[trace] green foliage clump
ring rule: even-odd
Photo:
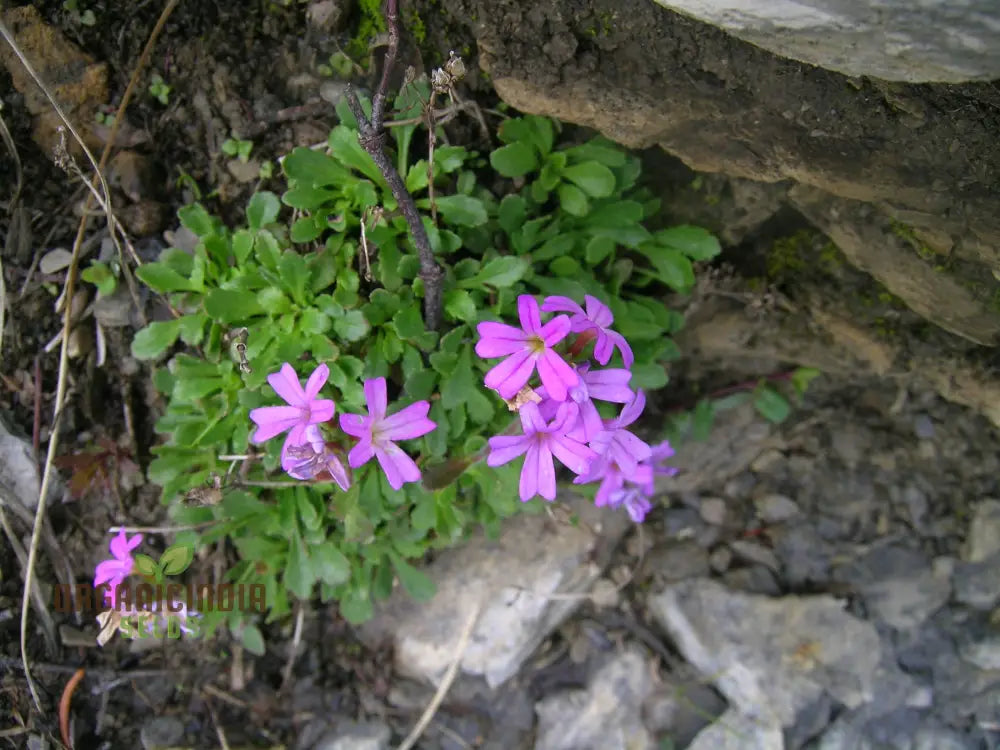
[[[265,585],[270,620],[289,612],[289,595],[307,599],[318,586],[322,600],[337,600],[345,617],[356,622],[370,617],[373,601],[389,596],[395,578],[418,599],[433,595],[432,583],[410,563],[430,549],[454,544],[477,527],[495,533],[501,520],[519,511],[540,512],[541,502],[519,503],[517,467],[490,468],[481,460],[489,437],[509,429],[514,418],[505,403],[481,385],[490,364],[474,355],[477,322],[515,319],[518,294],[595,296],[607,302],[635,352],[632,386],[655,390],[668,382],[665,364],[678,355],[671,337],[683,319],[661,301],[667,291],[688,292],[695,282],[693,263],[715,257],[720,245],[708,232],[692,225],[652,231],[644,225],[659,207],[638,185],[640,161],[603,137],[562,146],[557,122],[538,117],[509,118],[499,130],[503,144],[486,158],[461,146],[439,146],[433,150],[433,212],[427,158],[413,159],[415,124],[391,128],[397,167],[422,214],[434,253],[445,272],[442,331],[425,330],[421,308],[424,289],[417,250],[385,179],[359,143],[354,118],[343,103],[325,150],[295,148],[281,163],[289,188],[281,195],[258,191],[248,202],[245,225],[231,230],[198,203],[181,208],[178,218],[199,239],[193,254],[173,247],[136,273],[145,284],[166,296],[176,318],[152,323],[135,335],[133,355],[151,361],[184,344],[154,376],[168,406],[155,428],[163,437],[147,474],[160,486],[175,523],[196,526],[176,541],[201,546],[228,538],[240,557],[227,580]],[[249,410],[275,402],[265,379],[285,362],[300,363],[300,370],[326,363],[331,373],[324,394],[335,399],[337,413],[365,413],[362,379],[383,376],[400,405],[428,399],[437,429],[409,445],[425,478],[394,492],[372,462],[354,471],[349,492],[331,483],[293,481],[279,472],[281,440],[270,440],[253,455]],[[400,118],[413,117],[429,92],[413,84],[395,102]],[[205,484],[222,476],[227,490],[218,505],[192,503]],[[242,612],[207,614],[243,632]]]

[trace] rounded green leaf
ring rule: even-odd
[[[607,167],[595,161],[590,161],[565,168],[562,173],[564,178],[569,180],[579,187],[588,195],[595,198],[608,197],[614,192],[615,184],[615,177],[613,172]]]
[[[654,237],[658,243],[677,249],[692,260],[699,261],[708,260],[718,255],[721,251],[721,246],[718,239],[704,228],[690,225],[682,225],[657,232]]]
[[[332,542],[329,541],[321,545],[312,548],[312,558],[315,571],[320,580],[329,585],[334,586],[344,583],[350,578],[351,570],[350,564],[347,558]]]
[[[274,193],[267,191],[261,191],[254,194],[250,199],[247,210],[247,218],[250,229],[255,231],[276,220],[281,206],[279,199]]]
[[[258,303],[256,297],[253,293],[236,290],[215,288],[205,298],[205,311],[214,319],[222,323],[235,323],[265,312]]]
[[[446,313],[454,319],[472,323],[476,322],[477,318],[477,313],[475,304],[469,292],[461,289],[455,289],[446,293],[444,299],[444,306]]]
[[[573,216],[581,217],[587,215],[589,208],[589,203],[585,194],[582,190],[574,185],[564,183],[558,186],[558,195],[562,209]]]
[[[133,556],[134,570],[141,575],[147,577],[154,578],[158,570],[158,566],[155,560],[149,556],[141,553]]]
[[[429,601],[436,592],[435,584],[427,575],[410,565],[396,554],[391,554],[392,564],[403,587],[413,598],[419,601]]]
[[[192,286],[189,280],[170,267],[162,263],[155,262],[145,264],[136,269],[136,276],[152,290],[158,292],[165,293],[191,290]]]
[[[370,329],[370,325],[360,310],[351,310],[346,312],[342,316],[335,318],[333,326],[335,331],[340,338],[347,341],[357,341],[363,338],[367,334]]]
[[[179,319],[168,321],[160,321],[154,322],[138,332],[133,340],[131,347],[131,353],[136,359],[145,360],[153,359],[159,356],[176,341],[181,329],[181,323]]]
[[[258,656],[263,656],[266,650],[263,636],[259,628],[251,624],[245,624],[242,629],[240,635],[243,646],[252,653]]]
[[[497,172],[506,177],[520,177],[536,169],[538,164],[535,150],[528,144],[520,140],[493,151],[490,155],[490,163]]]
[[[453,225],[471,227],[479,226],[486,223],[488,216],[484,203],[479,199],[460,194],[440,197],[436,199],[437,209],[445,222]]]
[[[183,544],[174,544],[166,549],[160,558],[160,565],[165,575],[178,575],[188,568],[193,558],[193,547]]]

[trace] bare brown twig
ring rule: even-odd
[[[386,181],[408,225],[418,252],[420,263],[420,277],[424,283],[424,322],[428,330],[436,330],[441,322],[443,271],[436,261],[421,217],[403,180],[384,151],[386,135],[385,126],[385,110],[390,76],[396,61],[399,43],[399,17],[397,0],[386,0],[384,10],[389,37],[379,86],[372,99],[372,114],[370,120],[365,114],[355,91],[350,87],[347,92],[347,103],[358,123],[360,144],[371,157]]]

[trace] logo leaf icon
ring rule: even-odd
[[[167,548],[161,556],[160,561],[160,566],[165,575],[178,575],[188,568],[193,558],[193,547],[185,544],[176,544]]]
[[[135,570],[142,576],[150,578],[155,578],[158,571],[157,562],[147,555],[143,554],[136,554],[133,558]]]

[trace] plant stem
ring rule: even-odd
[[[379,86],[372,99],[372,115],[370,120],[365,114],[353,88],[347,88],[347,102],[358,123],[360,144],[371,157],[386,181],[408,225],[418,252],[420,263],[420,277],[424,283],[424,322],[428,330],[437,330],[441,321],[443,272],[434,258],[427,233],[413,199],[400,175],[384,152],[386,135],[384,118],[389,78],[397,57],[399,41],[399,20],[397,0],[386,0],[384,11],[389,38]]]

